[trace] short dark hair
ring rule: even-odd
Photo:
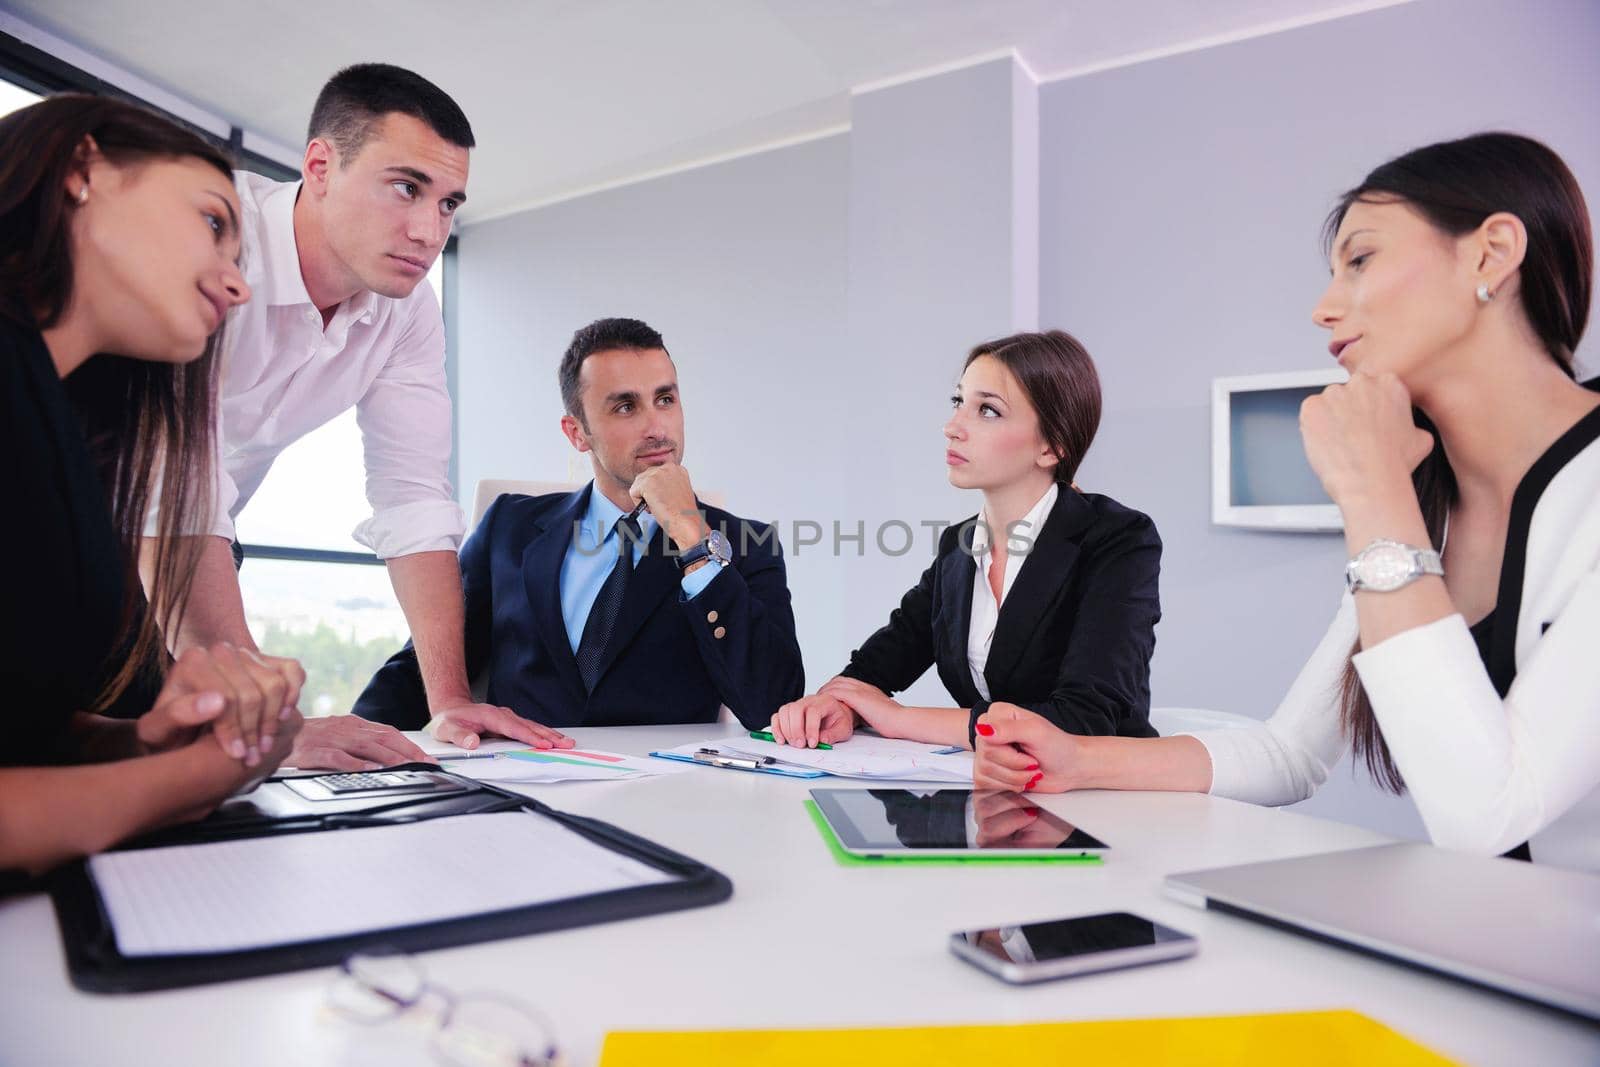
[[[1089,353],[1079,341],[1065,331],[1053,330],[1039,333],[1021,333],[980,344],[969,353],[963,369],[982,356],[994,357],[1016,378],[1036,412],[1044,440],[1059,457],[1054,479],[1061,484],[1070,485],[1097,432],[1102,407],[1101,390],[1097,372]]]
[[[390,64],[366,63],[346,67],[334,74],[323,87],[312,110],[307,139],[326,138],[336,146],[345,165],[356,156],[370,136],[375,125],[387,114],[400,113],[422,120],[443,139],[462,148],[471,149],[476,143],[466,115],[449,95],[416,73]]]
[[[662,335],[641,320],[627,318],[603,318],[586,325],[575,332],[559,366],[558,377],[564,409],[587,428],[586,418],[582,410],[579,385],[579,377],[583,360],[598,352],[621,350],[632,351],[667,350]]]

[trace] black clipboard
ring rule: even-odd
[[[49,875],[47,882],[58,923],[72,984],[81,991],[107,993],[170,989],[333,965],[353,952],[379,945],[416,952],[540,933],[711,905],[731,897],[732,881],[710,867],[608,823],[562,812],[534,799],[463,777],[469,791],[407,805],[406,821],[490,811],[526,810],[553,820],[593,842],[677,876],[675,881],[634,887],[483,914],[284,945],[224,953],[126,957],[118,950],[112,926],[85,858],[66,865]],[[305,819],[279,819],[280,826],[256,822],[233,829],[213,818],[131,841],[120,848],[144,848],[302,832],[333,832],[362,823],[348,820],[333,827],[305,827]],[[437,771],[432,765],[415,764],[407,768]]]

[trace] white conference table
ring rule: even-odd
[[[1163,896],[1160,881],[1171,872],[1379,844],[1388,839],[1355,826],[1198,795],[1091,792],[1040,798],[1038,803],[1108,841],[1114,851],[1102,866],[842,867],[833,860],[801,806],[809,788],[865,786],[845,779],[798,780],[692,766],[680,774],[615,782],[580,782],[518,787],[556,807],[606,820],[712,865],[733,880],[734,896],[717,906],[421,954],[430,979],[457,992],[498,991],[534,1004],[552,1019],[569,1065],[594,1064],[607,1031],[626,1029],[813,1028],[1045,1021],[1355,1009],[1462,1063],[1523,1067],[1600,1063],[1600,1030],[1557,1012],[1225,915],[1198,910]],[[90,995],[70,987],[49,900],[32,894],[0,903],[0,1064],[324,1065],[433,1064],[425,1038],[417,1025],[360,1026],[338,1019],[322,1008],[333,968],[147,994]],[[1194,959],[1023,987],[1007,986],[951,955],[945,944],[951,930],[1126,909],[1197,935],[1202,947]],[[725,728],[702,725],[574,730],[579,745],[635,754],[725,734]],[[370,885],[328,887],[328,893],[373,893],[382,885],[377,876]]]

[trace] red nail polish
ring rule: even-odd
[[[982,723],[977,723],[975,729],[978,734],[986,737],[993,736],[994,730],[992,726]]]
[[[1037,779],[1030,779],[1024,787],[1024,791],[1031,790],[1033,789]]]
[[[1039,771],[1039,763],[1032,763],[1025,769],[1032,771]]]
[[[1031,817],[1037,817],[1040,813],[1040,809],[1031,806],[1024,809],[1025,813]]]

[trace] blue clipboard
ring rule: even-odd
[[[792,778],[811,779],[832,776],[827,772],[813,768],[785,765],[780,763],[756,768],[724,767],[694,759],[691,755],[668,751],[651,751],[649,756],[715,769],[733,770],[745,773],[769,774]],[[728,754],[741,758],[748,758],[736,753]]]

